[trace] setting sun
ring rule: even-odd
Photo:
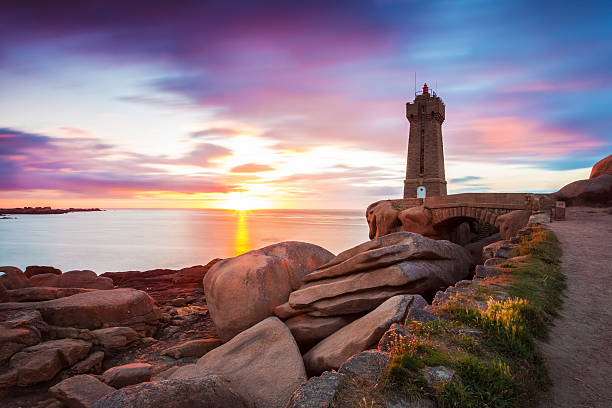
[[[238,192],[228,193],[226,199],[221,202],[219,208],[227,209],[231,209],[241,211],[257,209],[266,208],[270,207],[269,202],[264,198],[259,196],[255,196],[248,193]]]

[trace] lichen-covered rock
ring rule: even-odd
[[[285,408],[327,408],[331,407],[337,391],[343,384],[345,380],[344,375],[333,371],[327,371],[318,377],[313,377],[307,382],[301,385],[293,394]]]
[[[327,370],[336,369],[351,356],[367,349],[378,342],[383,334],[394,323],[402,322],[413,299],[410,295],[399,295],[389,299],[377,308],[363,317],[353,322],[334,333],[320,342],[304,355],[304,363],[309,375],[318,375]]]
[[[228,378],[237,389],[244,393],[258,407],[284,407],[295,390],[307,379],[302,359],[297,345],[288,328],[277,317],[270,317],[239,334],[226,343],[207,353],[194,364],[181,367],[171,375],[171,379],[201,378],[211,374],[218,374]]]
[[[283,242],[271,246],[248,252],[239,256],[219,261],[206,274],[203,284],[210,315],[222,340],[226,341],[246,329],[272,315],[274,308],[286,302],[290,292],[300,287],[302,277],[331,259],[334,254],[316,245],[299,242]]]
[[[516,245],[509,242],[511,241],[504,240],[492,243],[483,248],[483,259],[496,258],[502,258],[506,259],[520,255]]]
[[[115,389],[103,383],[91,375],[84,374],[71,377],[48,389],[51,394],[70,408],[91,408],[97,400],[115,391]]]
[[[230,380],[218,375],[209,375],[195,379],[174,379],[143,383],[123,388],[106,395],[93,404],[93,408],[149,408],[153,407],[164,408],[254,408],[253,404],[247,400],[238,392],[236,387]]]
[[[351,357],[342,364],[338,372],[345,375],[352,375],[369,382],[375,382],[384,375],[391,360],[391,356],[389,353],[378,350],[366,350]]]

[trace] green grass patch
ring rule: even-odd
[[[561,295],[565,287],[565,277],[560,271],[561,248],[554,234],[543,228],[535,228],[531,234],[522,236],[518,248],[519,253],[526,256],[519,260],[509,260],[503,267],[503,274],[490,280],[490,284],[476,285],[472,292],[445,305],[440,309],[442,320],[425,323],[414,322],[408,327],[414,336],[410,343],[397,350],[388,371],[388,383],[407,391],[408,395],[416,397],[425,396],[436,400],[441,407],[523,407],[532,405],[537,401],[537,397],[550,382],[542,357],[537,347],[536,339],[546,339],[550,322],[562,304]],[[440,386],[431,386],[423,382],[424,369],[436,366],[445,366],[456,371],[452,381]],[[492,296],[508,293],[506,299],[494,300]],[[488,300],[487,304],[483,306],[482,300]]]

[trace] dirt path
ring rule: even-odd
[[[611,209],[568,208],[567,220],[562,222],[554,222],[550,226],[560,240],[563,251],[563,271],[566,275],[568,287],[565,292],[564,305],[560,315],[552,329],[549,342],[542,345],[553,384],[548,400],[540,407],[605,408],[612,407],[612,213]]]

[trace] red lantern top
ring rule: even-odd
[[[423,87],[423,94],[428,93],[428,87],[426,83],[425,83]]]

